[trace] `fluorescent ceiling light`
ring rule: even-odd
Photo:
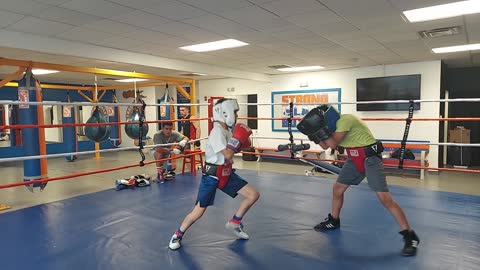
[[[458,52],[467,51],[480,50],[480,43],[476,43],[478,44],[471,44],[455,46],[446,47],[434,48],[431,50],[435,53],[443,53]]]
[[[56,73],[60,72],[56,70],[39,69],[32,69],[32,73],[35,75],[42,75]]]
[[[280,68],[276,70],[281,71],[288,72],[291,71],[302,71],[317,70],[325,68],[321,66],[304,66],[302,67],[298,67]]]
[[[180,47],[180,49],[182,49],[197,52],[204,52],[218,50],[229,48],[239,47],[249,45],[249,44],[238,40],[232,39],[225,39],[227,40],[223,40],[206,43],[199,44],[188,46]]]
[[[121,82],[139,82],[146,81],[149,79],[135,78],[129,78],[125,79],[119,79],[114,81]]]
[[[456,2],[447,4],[433,6],[424,8],[409,10],[403,12],[409,22],[420,22],[440,19],[447,18],[476,13],[480,13],[480,0],[471,0],[467,1]]]

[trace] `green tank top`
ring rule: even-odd
[[[353,115],[349,114],[342,114],[339,119],[336,123],[336,132],[348,132],[344,138],[339,145],[346,148],[353,147],[358,147],[367,146],[375,143],[376,141],[370,130],[362,120]]]

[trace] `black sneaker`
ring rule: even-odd
[[[405,244],[403,249],[402,250],[402,255],[405,256],[415,256],[417,251],[417,248],[420,242],[419,238],[418,237],[412,229],[412,231],[406,230],[399,232],[403,237]]]
[[[337,219],[333,218],[331,214],[329,213],[327,218],[325,220],[314,227],[314,230],[317,231],[334,230],[340,228],[340,220],[338,217]]]

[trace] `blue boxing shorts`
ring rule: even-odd
[[[199,188],[197,198],[195,204],[200,203],[200,207],[205,208],[214,204],[215,197],[218,183],[218,178],[204,174],[203,174]],[[242,178],[233,171],[226,185],[220,190],[234,199],[238,195],[238,191],[248,184],[248,182]]]

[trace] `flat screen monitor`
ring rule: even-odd
[[[419,100],[420,96],[421,74],[417,74],[415,75],[391,76],[387,77],[365,78],[357,79],[357,101],[368,101],[391,100]],[[408,111],[409,105],[408,103],[384,103],[380,104],[357,104],[357,111]],[[420,103],[415,103],[414,110],[420,110]]]

